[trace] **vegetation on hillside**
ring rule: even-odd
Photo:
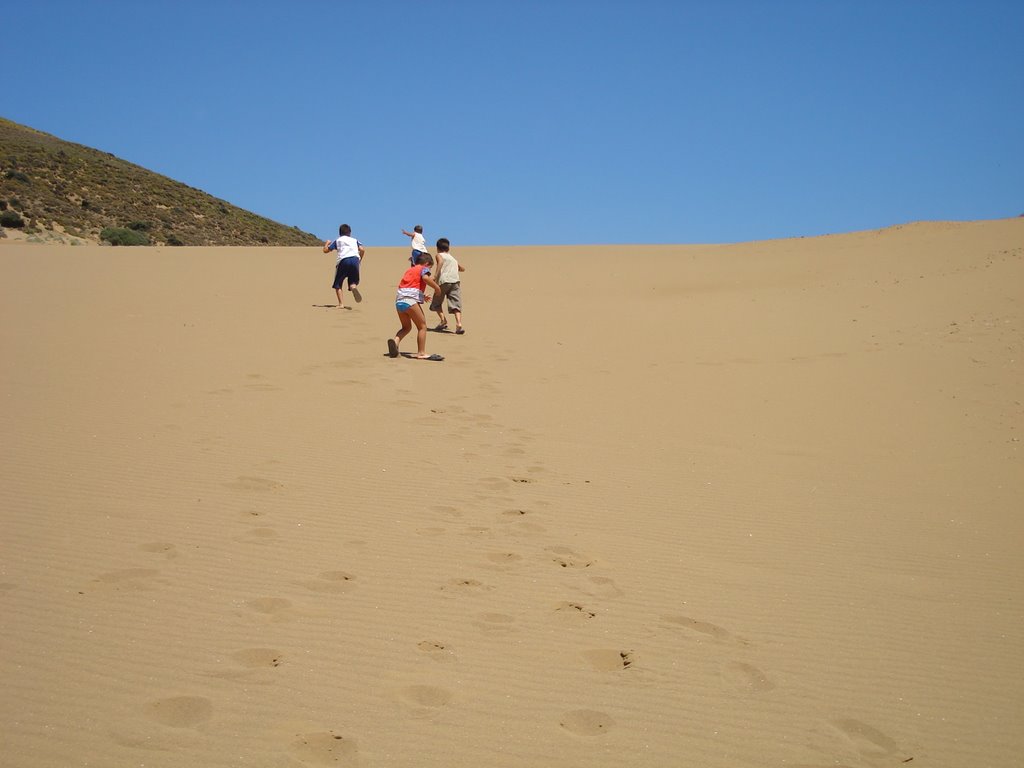
[[[116,244],[215,245],[264,245],[299,246],[320,244],[320,238],[239,208],[206,193],[96,149],[74,144],[0,117],[0,227],[21,228],[26,232],[59,231],[84,240]]]

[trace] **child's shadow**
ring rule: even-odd
[[[318,308],[330,308],[335,309],[339,306],[335,304],[315,304],[311,307]],[[341,308],[347,310],[352,310],[352,306],[345,306]]]

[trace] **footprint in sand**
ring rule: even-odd
[[[300,581],[294,583],[311,591],[319,593],[341,594],[349,591],[355,586],[354,581],[355,577],[349,573],[341,570],[322,572],[316,579]]]
[[[445,644],[438,641],[424,640],[417,644],[418,649],[434,661],[443,662],[449,662],[455,660],[455,655],[452,649]]]
[[[309,765],[342,766],[354,767],[359,765],[359,753],[357,741],[331,731],[314,733],[298,734],[290,746],[289,750],[292,756],[301,763]]]
[[[897,752],[899,748],[895,741],[877,729],[856,719],[838,719],[830,721],[829,725],[845,737],[860,754],[866,757],[885,757]]]
[[[562,547],[549,547],[545,550],[551,554],[550,559],[559,566],[563,568],[579,569],[591,567],[595,562],[593,559],[579,554],[568,548]]]
[[[416,529],[416,533],[422,536],[429,537],[437,537],[443,535],[447,532],[445,528],[439,527],[425,527]]]
[[[522,556],[514,552],[490,552],[485,555],[488,562],[497,566],[512,566],[522,561]]]
[[[512,524],[511,533],[516,536],[531,536],[543,533],[547,530],[545,527],[528,519],[530,512],[524,509],[518,508],[514,508],[503,511],[500,515],[500,519],[504,522]]]
[[[589,579],[590,586],[580,585],[580,589],[587,594],[598,598],[607,599],[622,597],[624,593],[620,590],[611,578],[598,576],[590,576]]]
[[[157,586],[153,581],[160,575],[160,570],[144,568],[129,568],[104,573],[97,576],[91,583],[93,588],[99,588],[107,591],[132,592],[153,590]]]
[[[480,595],[493,590],[494,587],[486,584],[477,579],[471,578],[459,578],[451,580],[445,585],[438,588],[446,597],[455,598],[461,596]]]
[[[516,525],[511,531],[511,535],[520,538],[531,538],[539,536],[546,533],[547,528],[539,524],[531,522],[523,522]]]
[[[277,668],[284,662],[284,655],[281,651],[270,648],[246,648],[231,653],[231,657],[240,665],[249,669]]]
[[[404,687],[397,692],[399,701],[416,716],[423,717],[431,716],[441,709],[449,705],[454,700],[454,693],[444,688],[426,685],[414,685]]]
[[[275,529],[266,527],[257,527],[237,536],[233,537],[235,541],[239,542],[265,545],[274,543],[280,539],[280,535]]]
[[[628,650],[616,650],[596,649],[581,652],[582,654],[595,670],[602,671],[618,671],[630,668],[634,663],[633,652]]]
[[[285,487],[283,483],[259,477],[247,476],[239,476],[236,480],[224,483],[225,486],[234,490],[252,492],[264,493],[281,491]]]
[[[578,603],[565,601],[558,604],[554,609],[556,613],[569,619],[574,621],[579,620],[588,620],[594,618],[597,614]]]
[[[260,597],[244,601],[244,606],[253,612],[265,616],[272,621],[286,621],[295,617],[298,612],[294,609],[291,601],[285,598],[271,597]]]
[[[603,735],[615,727],[615,721],[606,713],[599,711],[584,709],[570,711],[563,714],[559,722],[560,726],[566,730],[576,735],[590,737]]]
[[[176,558],[179,554],[174,544],[163,542],[153,542],[139,545],[139,549],[146,552],[156,554],[162,554],[168,559]]]
[[[775,685],[762,670],[750,664],[739,662],[728,662],[721,667],[720,673],[723,685],[727,689],[742,693],[760,693],[775,689]]]
[[[219,667],[215,670],[205,673],[208,677],[230,680],[245,680],[246,684],[267,683],[271,682],[271,677],[265,673],[281,666],[284,662],[284,655],[280,650],[269,648],[247,648],[232,652],[230,656],[237,666],[228,668]]]
[[[164,725],[176,728],[194,728],[201,727],[209,721],[213,713],[212,702],[204,697],[192,696],[177,696],[168,698],[158,699],[147,703],[144,708],[145,715],[150,719]]]
[[[431,511],[452,519],[460,519],[464,517],[464,513],[455,507],[448,505],[435,505],[430,507]]]
[[[481,478],[478,482],[480,486],[492,491],[503,490],[507,489],[509,485],[509,480],[498,477],[488,477],[484,478]]]
[[[697,620],[684,616],[665,616],[661,618],[670,624],[682,626],[688,630],[692,631],[691,637],[700,642],[705,638],[711,638],[716,642],[749,646],[749,641],[732,634],[720,626],[707,622]]]
[[[486,634],[501,635],[511,634],[517,631],[514,625],[515,620],[513,616],[507,614],[497,613],[483,613],[472,623],[477,627],[484,631]]]

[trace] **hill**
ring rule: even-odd
[[[40,236],[49,234],[60,239],[100,242],[102,230],[121,230],[121,235],[156,244],[199,246],[228,245],[262,245],[295,246],[320,244],[318,237],[247,211],[192,187],[90,147],[72,143],[0,117],[0,224]]]

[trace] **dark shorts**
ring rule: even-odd
[[[447,299],[448,307],[449,312],[462,312],[460,282],[454,283],[444,283],[440,284],[441,292],[435,291],[430,306],[430,311],[439,312],[442,308],[444,299]]]
[[[343,282],[346,278],[350,287],[358,285],[360,280],[359,273],[360,261],[358,257],[348,257],[337,262],[334,282],[332,287],[340,290],[343,286]]]
[[[417,249],[412,249],[410,258],[410,262],[411,266],[416,266],[418,257],[423,252]]]

